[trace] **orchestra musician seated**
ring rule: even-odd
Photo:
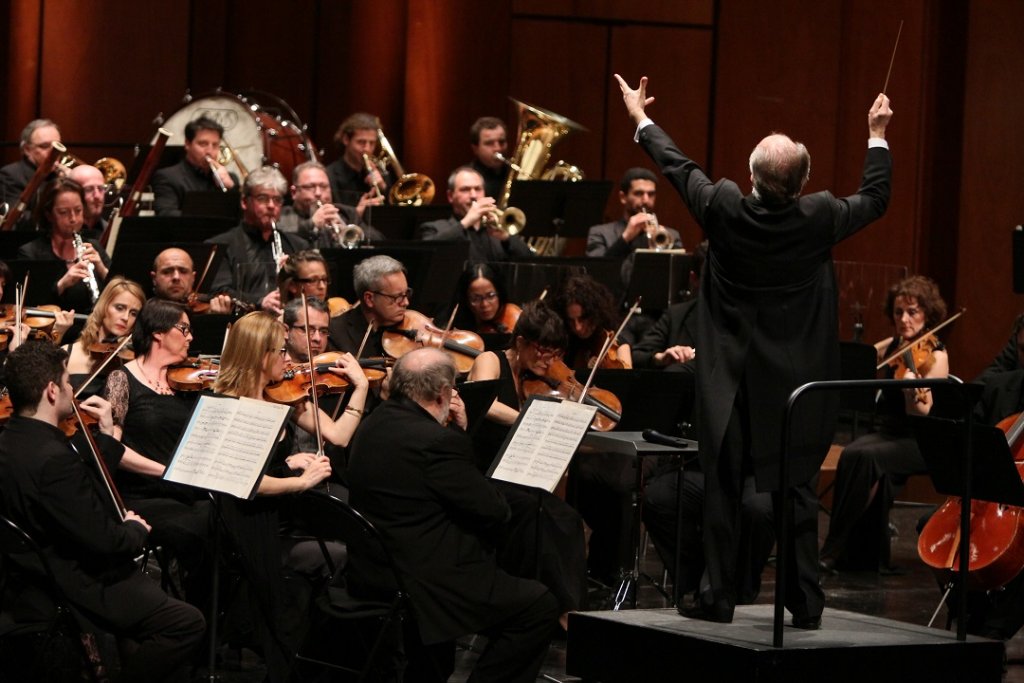
[[[195,294],[196,276],[193,260],[187,251],[173,247],[162,250],[154,260],[151,273],[154,297],[165,301],[188,305],[191,296]],[[222,294],[209,297],[209,314],[231,314],[235,308],[229,295]]]
[[[555,308],[562,317],[569,332],[569,340],[565,355],[565,364],[574,369],[592,368],[604,344],[617,325],[613,295],[606,286],[588,275],[573,275],[566,280],[556,298]],[[620,339],[613,346],[600,367],[611,368],[632,368],[631,346]]]
[[[292,204],[282,209],[278,228],[285,232],[296,232],[317,248],[346,247],[355,246],[344,243],[344,233],[347,225],[356,225],[363,231],[365,240],[373,242],[385,239],[384,235],[364,221],[366,208],[369,204],[369,198],[364,194],[357,206],[333,202],[331,186],[326,169],[320,162],[310,161],[298,165],[293,169],[291,191]]]
[[[133,562],[146,542],[150,528],[144,519],[129,509],[122,518],[99,478],[99,469],[84,462],[80,454],[89,450],[73,449],[58,425],[72,413],[73,393],[63,351],[44,341],[22,345],[7,358],[7,383],[15,413],[0,436],[0,511],[27,532],[39,545],[56,584],[74,607],[83,632],[112,634],[119,640],[122,681],[190,680],[186,667],[206,631],[203,616],[196,608],[167,596],[156,582],[142,573]],[[108,434],[111,427],[109,404],[95,396],[82,404],[83,410],[99,418],[101,432],[94,437],[102,458],[116,460],[123,449]],[[27,607],[36,612],[53,608],[36,590],[4,590],[4,613],[18,615]],[[41,571],[31,562],[21,568],[32,575]],[[20,680],[34,679],[40,672],[31,672]],[[103,403],[106,414],[96,408]]]
[[[104,214],[109,187],[101,171],[93,165],[81,164],[70,170],[67,177],[82,186],[84,195],[84,208],[83,225],[81,231],[83,238],[99,240],[107,224]]]
[[[14,305],[7,305],[2,309],[5,314],[4,320],[0,324],[0,359],[4,358],[3,354],[13,351],[18,346],[32,337],[32,327],[24,322],[16,325],[14,314]],[[73,312],[67,311],[55,311],[53,317],[53,323],[49,330],[48,336],[53,343],[58,345],[66,332],[74,323]],[[13,279],[12,271],[5,261],[0,261],[0,299],[2,299],[4,290]],[[2,366],[0,366],[0,377],[2,377]],[[0,385],[4,384],[0,378]],[[2,343],[6,338],[6,344]]]
[[[82,383],[91,377],[98,366],[106,360],[124,338],[132,333],[138,315],[146,299],[141,287],[137,283],[116,275],[105,287],[84,325],[81,333],[75,342],[64,347],[69,356],[67,365],[77,391]],[[98,394],[102,391],[107,374],[126,357],[130,357],[130,352],[124,352],[108,363],[105,369],[81,390],[84,396]]]
[[[485,116],[477,119],[470,128],[470,145],[474,158],[469,165],[483,177],[485,195],[497,201],[502,195],[509,171],[506,161],[501,157],[506,157],[508,152],[507,129],[503,121],[497,117]]]
[[[456,328],[468,330],[482,334],[510,334],[521,312],[520,307],[509,301],[504,279],[491,265],[484,263],[476,263],[466,267],[456,285],[458,310],[453,324]]]
[[[308,297],[315,297],[326,303],[328,288],[331,282],[325,259],[317,249],[305,249],[290,256],[282,266],[278,274],[278,287],[280,292],[281,304],[285,305],[292,301],[300,298],[303,293]]]
[[[389,256],[379,255],[362,260],[353,270],[354,289],[360,303],[329,322],[329,349],[356,353],[366,340],[361,357],[375,357],[385,355],[382,339],[383,328],[393,327],[403,322],[413,293],[408,284],[404,264]],[[366,333],[369,328],[373,328],[367,338]]]
[[[908,417],[929,415],[933,406],[933,394],[927,389],[883,390],[876,411],[880,417],[878,431],[859,437],[843,449],[836,471],[832,513],[827,536],[820,553],[821,569],[828,572],[841,568],[863,568],[887,570],[890,564],[888,522],[895,494],[909,476],[928,472]],[[893,325],[894,334],[875,344],[878,361],[889,360],[896,351],[908,347],[914,357],[923,362],[907,364],[902,353],[882,370],[888,379],[943,378],[949,375],[949,359],[944,345],[928,331],[945,318],[947,308],[936,283],[925,276],[910,276],[894,285],[888,290],[885,310]]]
[[[484,194],[483,177],[470,166],[463,166],[454,170],[448,180],[447,199],[452,208],[453,215],[446,219],[427,222],[417,228],[416,239],[426,241],[457,241],[464,240],[469,242],[469,262],[505,261],[512,257],[529,257],[534,254],[520,237],[513,235],[504,227],[502,214],[493,198]]]
[[[541,582],[514,576],[501,569],[494,549],[513,513],[500,492],[474,467],[472,445],[464,430],[467,425],[465,409],[455,391],[456,369],[451,357],[434,348],[412,350],[397,361],[391,379],[391,397],[367,419],[353,443],[349,474],[352,506],[375,524],[408,591],[415,618],[416,633],[405,638],[406,680],[447,680],[454,669],[454,640],[478,632],[489,637],[469,680],[532,683],[538,674],[560,611],[557,600]],[[394,588],[381,583],[388,574],[373,557],[352,555],[347,569],[349,590],[359,597]]]
[[[330,180],[332,197],[337,201],[352,206],[372,206],[382,204],[394,179],[390,169],[385,176],[372,160],[376,157],[379,147],[378,131],[380,124],[377,117],[368,113],[358,112],[351,115],[340,124],[334,139],[342,153],[341,157],[326,167]]]
[[[224,293],[276,316],[281,312],[280,292],[277,286],[277,274],[287,256],[309,248],[308,242],[294,233],[285,233],[276,229],[288,185],[282,174],[275,167],[265,166],[250,172],[244,183],[241,200],[243,212],[241,225],[211,238],[205,242],[220,245],[224,257],[210,290],[215,293]]]
[[[211,118],[202,116],[185,124],[184,158],[175,165],[160,169],[153,174],[151,183],[154,194],[154,212],[160,216],[181,216],[186,193],[192,192],[210,192],[222,189],[229,190],[239,185],[238,177],[218,162],[224,131],[223,127]]]
[[[619,200],[623,208],[623,217],[612,222],[590,227],[587,236],[586,255],[590,257],[608,257],[622,260],[621,270],[623,285],[628,285],[632,272],[632,255],[638,249],[655,248],[654,238],[656,230],[661,226],[667,233],[670,248],[679,250],[683,247],[681,237],[677,230],[658,225],[654,213],[656,200],[657,176],[650,170],[640,167],[627,169],[620,181]]]
[[[18,204],[20,196],[31,181],[39,165],[43,163],[49,155],[54,142],[61,142],[61,134],[57,124],[48,119],[37,119],[28,123],[22,131],[19,145],[23,156],[19,160],[3,166],[0,170],[0,204],[6,203],[10,209]],[[29,199],[25,208],[14,229],[25,230],[34,230],[37,222],[33,217],[36,204],[38,195]],[[55,169],[44,179],[50,183],[58,177],[59,169]]]
[[[18,259],[65,262],[68,270],[51,287],[48,303],[57,303],[62,309],[86,313],[92,310],[95,300],[107,276],[110,260],[105,251],[96,240],[81,239],[80,233],[84,213],[85,199],[82,187],[72,180],[58,178],[44,188],[35,215],[42,236],[21,246],[18,251]],[[76,248],[77,240],[81,240],[81,249]]]

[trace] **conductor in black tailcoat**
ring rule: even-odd
[[[819,628],[825,597],[817,582],[817,500],[814,481],[833,434],[837,402],[833,396],[806,403],[795,419],[790,452],[780,453],[784,410],[789,393],[805,382],[839,377],[835,278],[831,254],[832,246],[884,215],[890,196],[891,158],[884,136],[892,114],[887,96],[879,94],[868,112],[869,142],[859,192],[840,199],[826,191],[800,196],[811,167],[807,148],[784,135],[772,134],[758,143],[750,157],[752,193],[745,196],[735,182],[723,179],[714,184],[645,113],[647,77],[634,90],[617,75],[628,113],[637,125],[636,138],[683,198],[710,244],[698,301],[698,347],[697,368],[700,457],[706,485],[704,539],[706,566],[697,607],[681,610],[687,616],[722,622],[731,622],[736,601],[736,568],[741,484],[745,472],[753,471],[759,491],[773,491],[778,506],[778,468],[780,456],[789,458],[792,510],[786,518],[792,540],[787,549],[786,604],[798,628]]]
[[[538,581],[511,576],[498,568],[495,547],[511,511],[503,496],[474,466],[471,441],[464,431],[465,413],[460,401],[452,402],[456,373],[452,359],[438,349],[424,348],[408,353],[396,362],[391,380],[391,396],[361,426],[353,443],[348,472],[352,506],[369,518],[380,531],[409,593],[420,639],[445,681],[451,672],[454,639],[469,634],[481,632],[490,638],[474,669],[471,681],[534,682],[560,611],[555,597]],[[369,558],[352,556],[347,570],[353,592],[377,587],[386,572]],[[406,679],[418,676],[425,650],[413,647],[407,651],[410,661]],[[442,426],[451,413],[452,426]]]

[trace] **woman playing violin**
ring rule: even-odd
[[[293,299],[300,298],[303,292],[308,297],[316,297],[326,302],[328,289],[331,282],[326,262],[318,250],[312,249],[306,249],[290,255],[278,273],[278,282],[281,293],[281,301],[282,307]]]
[[[874,568],[888,565],[888,514],[897,487],[901,486],[908,476],[927,472],[907,416],[927,416],[933,408],[932,391],[908,389],[884,391],[877,407],[881,422],[878,432],[861,436],[843,449],[836,473],[834,502],[828,535],[821,552],[822,569],[831,570],[837,566],[861,566],[868,563]],[[894,334],[875,345],[879,362],[911,344],[908,351],[883,370],[885,378],[945,378],[949,373],[948,355],[942,344],[927,332],[945,318],[946,306],[934,281],[922,276],[911,276],[894,285],[888,292],[885,309],[894,326]],[[859,551],[866,548],[870,552],[881,547],[882,557],[862,557]]]
[[[85,202],[83,189],[78,183],[64,178],[58,178],[45,187],[37,211],[38,229],[45,234],[19,248],[18,259],[43,260],[60,260],[67,264],[67,271],[55,284],[56,301],[62,309],[89,312],[94,307],[91,291],[85,280],[90,277],[88,264],[92,265],[95,279],[100,288],[106,278],[110,259],[96,240],[83,240],[83,252],[80,258],[74,245],[74,238],[82,230]]]
[[[563,319],[570,334],[565,359],[567,366],[576,369],[592,367],[606,340],[615,328],[615,306],[612,294],[608,288],[588,275],[573,275],[566,281],[557,299],[556,308]],[[618,343],[613,345],[602,367],[632,368],[632,364],[629,344]]]
[[[474,436],[474,449],[479,469],[486,473],[525,400],[522,388],[523,378],[530,375],[543,376],[547,374],[554,360],[561,357],[566,344],[566,332],[559,316],[542,301],[534,301],[526,304],[514,328],[512,344],[506,351],[485,352],[477,357],[470,372],[469,381],[500,379],[497,397]],[[558,543],[561,553],[545,553],[540,579],[559,599],[564,612],[580,608],[586,593],[586,563],[581,521],[578,514],[561,500],[543,491],[542,496],[545,516],[539,519],[546,543]],[[523,531],[522,544],[514,543],[524,570],[535,560],[527,550],[531,549],[530,533],[526,532],[521,520],[528,519],[532,528],[537,506],[536,494],[494,481],[502,490],[513,509],[514,526]],[[503,559],[512,559],[512,552],[501,559],[502,566],[511,571]]]
[[[508,301],[504,279],[490,265],[482,263],[472,265],[463,272],[457,285],[459,309],[454,322],[455,327],[479,333],[500,334],[510,334],[521,312],[520,307]]]
[[[131,333],[138,315],[146,299],[141,287],[134,282],[121,277],[115,277],[105,287],[84,326],[80,336],[74,343],[65,348],[69,353],[68,368],[75,386],[88,377],[113,349],[109,347]],[[87,395],[99,393],[103,385],[103,378],[96,378],[91,386],[86,388],[83,393]]]

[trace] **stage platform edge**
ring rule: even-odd
[[[732,624],[719,624],[683,618],[673,609],[653,609],[570,613],[567,637],[566,673],[588,682],[721,681],[755,681],[762,683],[827,680],[831,683],[935,680],[977,683],[998,682],[1002,676],[1004,643],[971,636],[959,643],[952,632],[844,611],[825,609],[821,630],[805,631],[786,625],[784,649],[772,648],[772,605],[738,606]]]

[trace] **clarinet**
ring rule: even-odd
[[[282,242],[280,233],[276,225],[276,221],[272,221],[272,233],[273,237],[272,250],[272,254],[275,264],[276,271],[279,273],[281,268],[282,260],[284,254]]]
[[[95,271],[94,264],[90,261],[86,261],[86,265],[89,273],[84,281],[89,287],[93,305],[97,302],[100,293],[95,275]],[[82,260],[84,255],[85,250],[83,241],[80,234],[75,233],[73,237],[73,242],[78,260]]]

